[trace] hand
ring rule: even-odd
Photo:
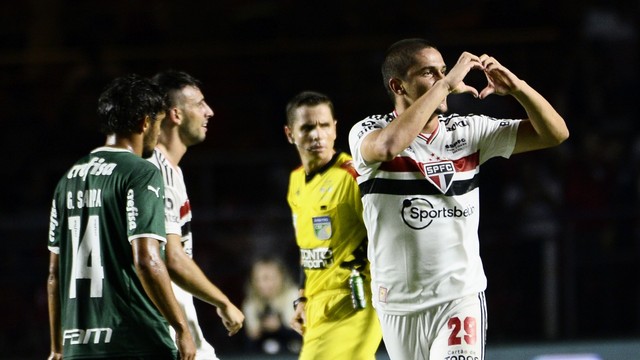
[[[479,98],[483,99],[493,93],[500,95],[510,94],[518,90],[521,80],[506,68],[499,63],[496,59],[485,54],[480,57],[480,58],[488,84],[480,93]]]
[[[63,358],[62,353],[60,352],[54,352],[52,351],[48,357],[47,360],[62,360]]]
[[[293,317],[290,323],[291,328],[301,335],[304,335],[304,330],[306,323],[306,314],[304,306],[305,306],[305,302],[300,302],[297,306]]]
[[[190,331],[187,329],[181,332],[180,333],[176,332],[176,343],[179,353],[181,360],[195,360],[196,352],[196,347]]]
[[[447,74],[443,80],[447,83],[450,93],[458,94],[465,93],[471,93],[474,97],[478,97],[478,91],[474,87],[466,85],[463,80],[472,69],[483,69],[483,66],[480,60],[477,56],[467,52],[463,52],[455,65]]]
[[[243,313],[234,305],[232,303],[228,303],[224,309],[220,307],[217,308],[217,313],[221,318],[223,324],[228,331],[228,336],[233,336],[242,328],[245,317]]]

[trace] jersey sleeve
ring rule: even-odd
[[[373,131],[381,129],[385,126],[385,121],[378,116],[371,116],[355,124],[351,129],[349,133],[349,145],[351,154],[356,172],[361,175],[364,175],[372,171],[371,164],[366,163],[362,156],[361,147],[363,140]]]
[[[58,191],[57,188],[51,204],[50,213],[50,217],[48,239],[48,250],[56,254],[59,254],[60,248],[60,224],[62,220],[60,216],[62,214],[59,212],[60,206],[58,203]]]
[[[152,164],[145,161],[144,165],[137,171],[137,175],[133,178],[127,191],[127,205],[126,209],[128,217],[128,238],[129,242],[141,237],[148,237],[156,239],[162,242],[166,242],[166,235],[164,209],[164,185],[161,174],[157,168]]]
[[[357,181],[356,181],[358,173],[355,169],[354,161],[351,159],[346,161],[342,166],[349,174],[345,180],[345,183],[348,184],[347,200],[348,200],[353,210],[357,217],[361,219],[361,215],[363,210],[363,205],[361,199],[360,190]]]
[[[296,214],[296,206],[294,194],[294,189],[296,186],[296,182],[295,171],[290,173],[287,194],[287,202],[291,211],[291,215],[292,227],[295,233],[296,228],[297,224],[296,219],[297,221]]]
[[[509,158],[513,152],[515,145],[517,134],[517,129],[522,120],[504,119],[497,119],[485,116],[478,116],[473,123],[478,136],[478,148],[480,151],[480,162],[481,164],[494,157],[500,157]]]

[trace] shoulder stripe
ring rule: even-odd
[[[173,177],[173,169],[172,167],[162,153],[157,149],[155,149],[152,156],[153,156],[162,174],[165,184],[169,186],[173,186],[174,182]]]
[[[170,164],[169,164],[165,162],[163,166],[164,167],[165,183],[168,186],[174,186],[173,171],[173,169]]]
[[[353,162],[350,160],[345,162],[340,165],[340,168],[346,171],[356,180],[359,175],[353,165]]]

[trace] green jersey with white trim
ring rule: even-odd
[[[165,243],[164,206],[164,186],[160,172],[153,164],[126,150],[103,147],[95,150],[77,162],[60,180],[55,191],[50,215],[49,250],[59,255],[59,278],[63,355],[65,359],[96,358],[108,358],[128,356],[155,358],[176,358],[177,350],[171,339],[166,321],[147,295],[136,273],[130,242],[137,238],[149,237]]]

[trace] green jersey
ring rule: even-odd
[[[95,150],[77,162],[60,180],[55,191],[50,215],[49,250],[59,255],[59,280],[63,353],[65,359],[130,357],[162,359],[177,357],[177,350],[171,339],[167,322],[148,297],[136,273],[130,241],[142,237],[151,237],[165,243],[164,204],[164,189],[162,176],[153,164],[126,150],[103,147]]]

